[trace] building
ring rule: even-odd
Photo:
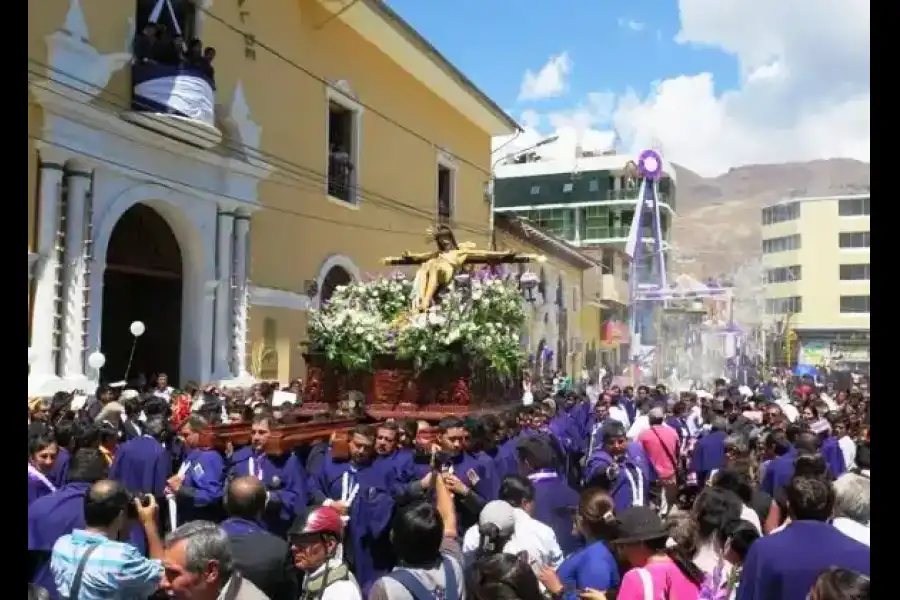
[[[50,0],[29,4],[29,241],[29,393],[81,388],[135,374],[168,373],[174,382],[248,380],[250,375],[287,380],[304,374],[301,344],[306,338],[306,310],[326,299],[336,285],[380,269],[379,257],[425,247],[425,229],[439,220],[451,223],[460,235],[487,245],[490,209],[483,192],[489,180],[492,136],[513,134],[518,125],[380,0],[360,0],[349,5],[321,0],[254,4],[188,0],[87,3],[76,0]],[[187,65],[174,64],[172,43],[154,44],[143,34],[154,11],[170,30],[216,50],[211,64],[193,55]],[[128,324],[141,320],[147,331],[135,341]],[[159,53],[154,63],[142,59],[148,52]]]
[[[523,253],[543,254],[548,260],[534,269],[538,277],[538,284],[526,297],[528,323],[522,337],[528,353],[530,366],[534,374],[549,374],[558,368],[576,377],[583,368],[591,369],[599,365],[602,357],[601,298],[602,279],[599,263],[564,241],[537,228],[526,221],[502,214],[496,219],[497,247]]]
[[[623,249],[627,240],[639,188],[628,183],[625,173],[627,163],[635,158],[623,155],[587,156],[583,154],[568,161],[554,160],[533,160],[529,162],[508,162],[495,167],[494,198],[494,210],[499,214],[510,214],[527,219],[535,225],[577,247],[586,248],[606,245]],[[664,247],[668,249],[672,219],[676,211],[675,190],[675,174],[670,165],[664,164],[664,177],[659,182],[662,227]],[[652,241],[652,235],[648,228],[643,237]]]
[[[870,267],[870,194],[865,194],[789,199],[762,209],[762,247],[765,284],[765,310],[769,326],[789,340],[791,359],[817,366],[822,364],[847,365],[867,364],[869,359],[870,296],[869,291]]]
[[[639,187],[626,176],[626,166],[636,158],[624,155],[584,152],[576,148],[571,160],[548,160],[533,152],[513,156],[495,167],[494,196],[494,210],[496,214],[510,214],[528,221],[593,256],[609,268],[615,261],[628,260],[623,253],[634,214]],[[659,182],[660,210],[663,251],[667,258],[671,249],[670,238],[672,220],[675,215],[676,199],[675,173],[670,164],[663,163],[663,176]],[[635,322],[643,343],[653,345],[656,340],[652,304],[639,307]],[[615,312],[604,320],[610,346],[621,346],[624,332],[622,325],[628,318]],[[638,282],[651,282],[651,254],[647,253],[638,270]],[[653,242],[654,237],[650,226],[645,226],[642,236],[646,242]],[[622,266],[623,272],[631,267],[626,264]],[[629,301],[627,292],[624,297],[626,306]],[[612,309],[617,310],[623,307],[617,304]],[[615,358],[610,351],[609,361]]]

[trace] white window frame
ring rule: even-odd
[[[435,216],[440,219],[440,199],[439,194],[440,188],[439,174],[441,167],[450,171],[450,213],[449,217],[450,221],[455,221],[457,212],[457,196],[459,167],[457,161],[449,154],[440,150],[436,155],[435,172]]]
[[[340,80],[336,85],[326,85],[325,102],[325,149],[324,153],[325,161],[325,176],[324,189],[327,200],[342,207],[358,211],[360,204],[361,174],[362,120],[364,109],[363,105],[353,98],[349,85]],[[330,152],[329,141],[330,106],[332,102],[341,106],[353,114],[351,136],[352,150],[350,157],[353,168],[351,174],[351,185],[353,190],[350,202],[331,196],[328,192],[328,160]]]

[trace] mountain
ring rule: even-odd
[[[677,180],[677,216],[673,223],[672,238],[675,247],[673,266],[675,270],[699,277],[728,273],[738,266],[760,255],[761,208],[785,198],[794,197],[864,193],[870,190],[870,164],[850,159],[830,159],[798,163],[748,165],[734,168],[718,177],[706,178],[675,164]]]

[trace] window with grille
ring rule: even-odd
[[[870,248],[870,232],[866,231],[858,231],[856,232],[843,232],[839,233],[839,248]]]
[[[437,188],[438,216],[440,221],[448,221],[452,218],[453,214],[454,180],[454,169],[439,163],[437,171]]]
[[[840,297],[840,312],[843,314],[868,314],[870,311],[870,295],[848,295]]]
[[[840,280],[845,281],[859,281],[870,280],[870,264],[866,263],[867,264],[850,264],[840,265]]]
[[[795,266],[781,267],[771,269],[766,272],[767,283],[771,284],[778,283],[782,283],[801,280],[802,270],[800,265],[793,265]]]
[[[764,208],[762,212],[762,224],[767,225],[794,220],[800,218],[801,205],[798,201],[792,203],[776,205],[771,207]]]

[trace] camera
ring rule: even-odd
[[[132,519],[137,519],[138,517],[137,508],[134,501],[139,499],[141,506],[146,507],[150,506],[151,500],[147,494],[139,494],[127,493],[126,514],[127,518]]]
[[[617,480],[619,476],[620,472],[620,466],[616,463],[612,463],[607,467],[605,471],[605,475],[608,481],[613,482]]]

